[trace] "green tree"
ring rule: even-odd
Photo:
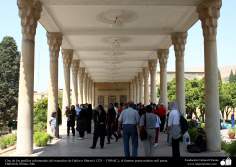
[[[38,100],[34,105],[34,130],[37,131],[42,131],[46,130],[47,122],[47,113],[48,99],[46,98],[45,98]]]
[[[19,78],[19,69],[20,55],[18,51],[17,46],[15,40],[11,37],[7,36],[5,37],[4,37],[0,44],[0,127],[3,127],[12,123],[12,121],[16,119],[17,113],[18,94]]]
[[[231,71],[229,77],[229,81],[230,83],[235,82],[236,82],[236,72],[235,75],[231,69]]]

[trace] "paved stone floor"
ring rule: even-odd
[[[77,156],[77,157],[96,156],[108,157],[115,156],[124,156],[123,151],[123,141],[122,137],[118,142],[115,142],[115,140],[112,140],[110,144],[105,144],[104,149],[100,149],[99,141],[98,141],[96,149],[90,149],[89,147],[91,146],[92,142],[92,134],[88,135],[87,139],[81,140],[79,140],[77,134],[75,135],[77,136],[71,136],[67,137],[66,135],[62,133],[62,138],[60,139],[55,143],[43,148],[36,148],[35,147],[33,156]],[[167,145],[166,140],[166,134],[162,133],[161,134],[159,144],[159,145],[155,150],[155,156],[171,156],[172,152],[171,147]],[[200,157],[215,156],[224,156],[224,152],[215,153],[211,152],[197,153],[188,153],[185,146],[181,144],[181,156],[195,157],[200,156]],[[143,146],[141,141],[139,141],[138,157],[139,156],[144,156]],[[62,132],[65,131],[66,130],[62,130]],[[106,139],[105,142],[106,143]]]
[[[60,128],[61,138],[62,139],[57,140],[53,140],[53,142],[47,146],[42,148],[34,147],[34,152],[31,156],[42,156],[40,157],[47,156],[66,156],[83,157],[90,156],[97,157],[97,156],[101,157],[124,156],[123,149],[123,141],[122,137],[118,142],[115,142],[115,140],[111,140],[111,144],[106,144],[105,144],[104,149],[100,149],[99,141],[98,141],[96,149],[92,149],[88,148],[90,147],[92,143],[92,139],[93,135],[91,134],[87,136],[88,138],[83,140],[79,140],[77,135],[79,134],[77,132],[76,136],[71,136],[67,137],[65,131],[66,133],[65,129]],[[167,145],[166,140],[166,134],[162,133],[161,133],[159,141],[159,146],[155,149],[155,153],[154,156],[161,157],[168,157],[172,155],[172,151],[170,146]],[[198,157],[225,156],[224,152],[216,152],[192,153],[188,153],[185,146],[181,144],[180,151],[181,149],[181,156],[192,157]],[[144,156],[143,146],[141,141],[139,141],[138,156]],[[0,155],[1,156],[15,156],[15,150],[11,150],[13,151]],[[105,143],[108,141],[106,140],[105,139]]]

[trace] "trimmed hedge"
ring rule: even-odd
[[[36,146],[41,147],[46,146],[49,141],[51,141],[51,139],[52,139],[50,135],[49,135],[45,132],[35,132],[34,135],[34,142]]]
[[[0,148],[3,149],[4,149],[15,144],[16,142],[16,134],[6,134],[8,135],[1,136],[0,139]]]

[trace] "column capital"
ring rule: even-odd
[[[42,9],[42,5],[40,1],[36,0],[17,0],[17,4],[19,9],[19,15],[21,19],[21,22],[23,39],[32,40],[34,41],[36,32],[37,22],[39,20],[41,13]]]
[[[157,66],[157,59],[152,59],[154,60],[149,60],[148,62],[148,66],[151,73],[154,72],[156,72]]]
[[[66,66],[70,67],[71,63],[72,63],[73,55],[73,50],[71,49],[62,49],[63,62],[64,66]]]
[[[74,74],[78,73],[79,68],[80,64],[80,60],[72,60],[71,69],[72,67],[72,73],[76,73]]]
[[[172,41],[172,43],[174,46],[174,47],[176,58],[183,58],[184,56],[185,47],[187,36],[187,32],[176,32],[178,33],[173,33],[171,37]]]
[[[56,56],[58,57],[59,55],[60,47],[62,43],[62,34],[58,32],[47,32],[47,39],[49,47],[50,53],[51,51],[51,56]],[[54,53],[56,54],[53,54]]]
[[[197,11],[199,15],[199,18],[201,21],[202,22],[203,34],[205,38],[205,39],[212,40],[216,40],[217,26],[217,21],[220,16],[220,9],[222,5],[222,0],[206,0],[198,6]]]
[[[165,67],[167,63],[169,51],[169,49],[160,49],[156,52],[158,53],[158,57],[160,65],[160,66],[164,66]]]

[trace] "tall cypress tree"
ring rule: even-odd
[[[231,70],[229,77],[229,82],[233,82],[234,80],[234,75],[232,69]]]
[[[7,36],[5,37],[4,37],[0,44],[0,128],[5,127],[12,123],[12,121],[16,119],[17,111],[18,95],[19,77],[19,73],[20,55],[17,49],[17,46],[15,40],[11,37]]]

